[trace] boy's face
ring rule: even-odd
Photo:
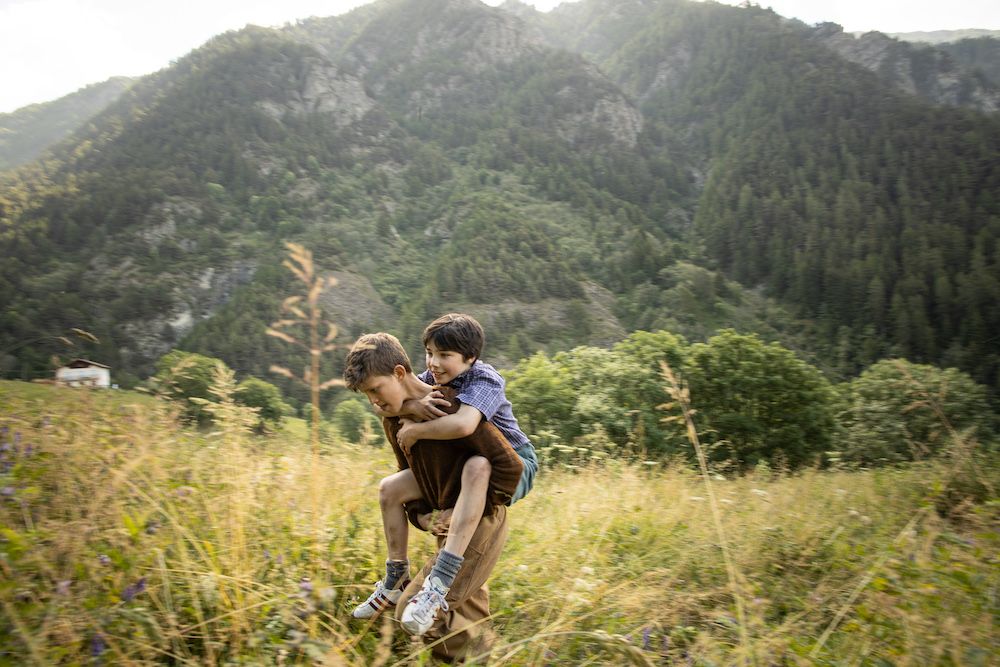
[[[427,368],[431,371],[436,384],[446,384],[470,368],[474,362],[475,358],[464,359],[462,354],[458,352],[441,350],[437,348],[433,341],[428,341],[425,351]]]
[[[363,392],[374,407],[376,413],[382,416],[398,416],[402,409],[403,402],[407,399],[403,382],[406,372],[403,366],[397,365],[392,375],[373,375],[359,385],[359,390]]]

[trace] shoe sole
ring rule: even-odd
[[[407,631],[410,635],[415,636],[421,636],[425,634],[431,627],[421,630],[420,626],[414,621],[403,621],[401,624],[405,631]]]

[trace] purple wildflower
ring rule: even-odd
[[[299,585],[301,593],[303,597],[310,595],[313,591],[313,585],[308,577],[303,577],[301,580]]]
[[[648,627],[644,627],[642,633],[643,640],[642,643],[642,648],[647,651],[650,650],[651,632],[653,631]]]
[[[57,594],[67,596],[70,594],[70,590],[71,580],[62,580],[57,583],[56,590]]]
[[[101,554],[98,556],[98,560],[101,565],[106,566],[110,565],[112,562],[111,558],[105,554]]]
[[[98,632],[91,637],[90,646],[90,655],[93,657],[98,657],[108,648],[102,634]]]
[[[151,535],[155,534],[158,530],[159,526],[159,522],[154,519],[150,519],[145,526],[145,533]]]
[[[130,601],[137,595],[145,591],[146,587],[146,577],[141,577],[137,582],[126,587],[121,595],[121,599],[126,602]]]
[[[6,486],[0,489],[0,495],[7,497],[13,497],[16,492],[15,488],[11,486]]]
[[[270,552],[266,547],[263,552],[264,557],[266,561],[270,561],[271,560],[271,556]]]

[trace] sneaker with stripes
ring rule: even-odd
[[[353,617],[359,619],[370,619],[375,617],[385,610],[396,605],[403,591],[409,583],[409,579],[401,579],[395,588],[386,590],[383,581],[376,582],[374,591],[366,601],[356,607],[352,613]]]

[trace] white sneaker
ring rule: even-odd
[[[409,583],[409,579],[401,578],[395,589],[386,589],[382,581],[376,582],[374,591],[365,602],[357,606],[352,613],[353,617],[359,619],[370,619],[375,617],[383,611],[396,605],[403,591]]]
[[[421,590],[413,596],[403,611],[401,622],[403,628],[411,634],[419,636],[425,634],[430,628],[439,609],[449,610],[445,597],[449,589],[444,587],[438,577],[425,579]]]

